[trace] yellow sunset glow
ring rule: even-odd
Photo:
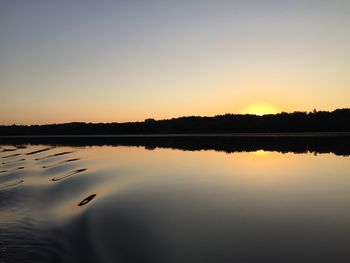
[[[267,104],[260,103],[258,104],[254,104],[247,107],[243,112],[245,114],[253,114],[261,116],[267,114],[274,114],[279,112],[277,108],[271,105]]]
[[[270,151],[258,150],[254,152],[251,153],[258,156],[265,156],[271,154],[271,152]]]

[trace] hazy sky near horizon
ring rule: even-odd
[[[284,1],[174,0],[133,1],[71,0],[50,1],[44,0],[0,0],[0,124],[25,124],[81,121],[94,122],[131,121],[153,118],[159,119],[187,115],[213,115],[227,113],[242,113],[249,107],[259,104],[268,105],[280,111],[309,110],[331,110],[350,106],[350,1]]]

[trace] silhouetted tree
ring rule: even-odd
[[[190,134],[197,133],[265,133],[292,132],[350,132],[350,109],[338,109],[331,112],[324,111],[300,112],[271,114],[260,116],[249,114],[232,114],[218,115],[214,117],[204,117],[196,116],[182,117],[163,120],[156,120],[149,118],[142,122],[110,123],[98,123],[94,124],[90,123],[77,122],[61,124],[39,125],[29,125],[31,126],[18,125],[0,126],[0,136],[29,135],[72,135],[127,134],[173,134],[186,133]]]

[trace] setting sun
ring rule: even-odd
[[[267,104],[260,103],[258,104],[254,104],[249,106],[244,109],[243,113],[246,114],[253,114],[261,116],[267,114],[274,114],[279,112],[277,108],[271,105]]]

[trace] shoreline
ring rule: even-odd
[[[163,137],[161,138],[174,137],[239,137],[271,137],[269,138],[278,137],[341,137],[350,137],[350,132],[280,132],[276,133],[272,132],[270,133],[192,133],[185,133],[157,134],[88,134],[54,135],[0,135],[0,139],[14,138],[134,138],[144,138],[148,137],[152,138]]]

